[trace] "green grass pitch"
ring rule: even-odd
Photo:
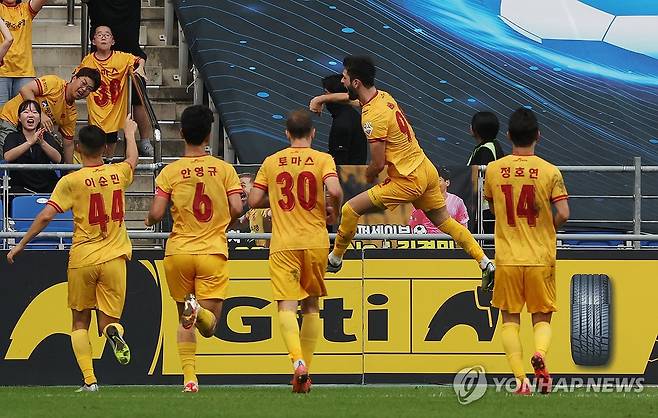
[[[155,417],[159,418],[242,417],[248,418],[265,417],[329,417],[333,418],[354,417],[365,418],[442,417],[451,416],[484,418],[503,417],[561,418],[566,417],[658,417],[658,387],[647,387],[640,393],[589,393],[582,390],[574,392],[522,397],[495,392],[491,386],[483,398],[465,406],[459,404],[451,386],[337,386],[317,385],[309,395],[292,394],[287,386],[201,386],[200,392],[193,394],[181,394],[179,386],[105,386],[96,393],[74,393],[74,387],[0,387],[0,417],[92,418],[115,417]]]

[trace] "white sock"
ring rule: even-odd
[[[485,269],[487,265],[491,262],[486,255],[485,255],[483,259],[480,261],[480,265],[481,269]]]
[[[304,360],[300,359],[293,363],[293,370],[295,370],[301,365],[306,366]]]
[[[342,257],[337,257],[339,256],[334,255],[333,250],[329,255],[329,260],[332,265],[336,266],[342,263]]]

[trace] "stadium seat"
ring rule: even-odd
[[[28,230],[32,222],[48,201],[49,195],[33,195],[31,196],[20,196],[13,198],[12,203],[11,218],[15,223],[14,227],[17,232],[24,232]],[[73,219],[71,211],[63,213],[58,213],[50,224],[43,230],[46,232],[73,232]],[[61,239],[57,238],[36,238],[27,246],[36,249],[58,249],[59,243],[68,244],[72,243],[70,238]]]
[[[599,247],[604,248],[615,247],[622,247],[626,245],[626,242],[622,240],[569,240],[562,240],[562,245],[572,246],[589,247]],[[600,235],[615,234],[619,234],[619,231],[570,231],[569,234],[595,234]]]

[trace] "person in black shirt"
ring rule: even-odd
[[[477,142],[477,143],[467,163],[471,167],[472,189],[477,198],[478,182],[478,170],[480,165],[485,165],[502,157],[505,155],[500,144],[496,139],[500,126],[498,119],[492,112],[478,112],[472,118],[470,132]],[[483,227],[483,232],[489,234],[494,234],[494,217],[486,200],[482,199],[483,215],[482,213]],[[471,213],[476,213],[476,218],[479,213],[477,210],[472,210]],[[477,204],[477,199],[472,200]]]
[[[17,132],[12,132],[6,137],[3,149],[3,159],[10,163],[23,164],[38,164],[61,163],[63,150],[62,146],[53,136],[40,126],[41,118],[41,109],[38,103],[32,100],[25,100],[18,108],[19,123]],[[9,172],[10,180],[10,189],[12,193],[51,193],[59,179],[54,170],[14,170]]]
[[[328,152],[334,159],[336,165],[365,165],[367,162],[368,144],[361,123],[361,114],[349,104],[327,103],[326,107],[333,119],[329,135],[328,148]],[[341,82],[342,74],[335,74],[322,79],[322,85],[326,93],[332,93],[347,92],[347,90]]]

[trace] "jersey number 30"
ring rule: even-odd
[[[298,175],[296,183],[297,200],[302,208],[310,212],[317,205],[317,181],[315,176],[312,172],[304,171]],[[295,186],[295,181],[291,173],[287,172],[281,172],[276,176],[276,181],[281,187],[282,198],[278,200],[278,205],[285,211],[291,211],[295,206],[295,195],[292,193]]]

